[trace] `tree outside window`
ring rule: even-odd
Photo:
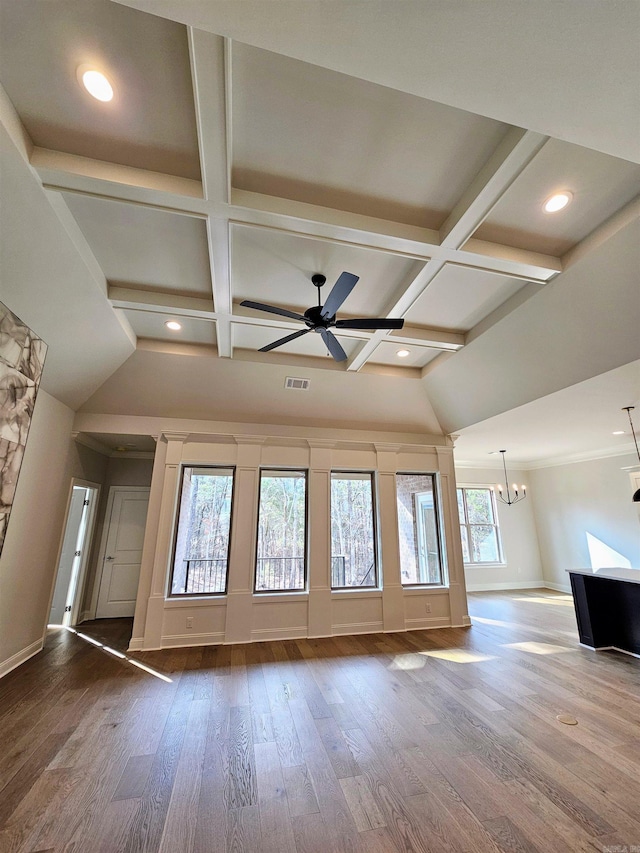
[[[331,472],[331,566],[332,588],[336,589],[356,587],[361,588],[377,586],[376,547],[373,502],[373,477],[372,473],[348,472]]]
[[[306,547],[306,471],[272,470],[262,470],[260,481],[259,513],[255,583],[255,592],[298,590],[305,589]]]
[[[211,594],[226,592],[232,504],[234,469],[228,468],[187,467],[183,469],[179,516],[170,589],[172,595]]]

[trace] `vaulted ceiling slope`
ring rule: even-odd
[[[506,3],[361,2],[321,3],[112,0],[0,0],[0,113],[7,180],[1,297],[51,345],[42,387],[74,408],[93,412],[291,423],[321,423],[436,433],[454,431],[640,358],[637,279],[640,176],[634,131],[638,123],[636,42],[640,23],[630,4],[611,1],[606,12],[581,2]],[[299,315],[316,302],[313,272],[328,277],[323,299],[343,269],[361,279],[338,312],[341,318],[404,318],[404,329],[394,332],[340,329],[339,339],[348,359],[339,365],[329,357],[319,335],[307,334],[268,354],[259,349],[302,328],[298,320],[242,306],[243,300],[268,303]],[[80,86],[78,69],[87,64],[105,73],[115,89],[111,102],[97,102]],[[574,196],[568,208],[551,216],[541,211],[544,200],[561,189]],[[283,392],[287,375],[312,378],[311,392]]]

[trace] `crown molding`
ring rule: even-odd
[[[635,446],[630,443],[623,446],[613,447],[543,458],[538,460],[515,462],[510,462],[508,470],[534,470],[592,461],[607,458],[611,458],[631,454],[635,455]],[[476,459],[471,460],[455,459],[455,469],[488,469],[502,470],[502,466],[491,463],[480,462]]]

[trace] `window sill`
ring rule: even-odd
[[[227,597],[226,593],[204,593],[198,596],[190,595],[165,597],[165,609],[173,609],[188,608],[210,606],[221,606],[227,604]]]
[[[382,590],[376,587],[365,589],[350,589],[346,588],[342,589],[332,589],[331,592],[332,597],[354,599],[359,598],[378,597],[382,597]]]
[[[406,595],[443,594],[448,594],[450,590],[449,586],[441,585],[417,585],[415,586],[403,586],[403,593]]]
[[[261,604],[281,602],[284,600],[303,600],[308,599],[309,594],[308,590],[296,590],[294,591],[253,591],[252,595],[254,604]]]
[[[507,568],[508,564],[504,562],[498,562],[466,563],[465,561],[464,566],[465,569],[473,569],[480,568],[478,569],[489,568]]]

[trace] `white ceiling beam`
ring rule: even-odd
[[[231,312],[231,292],[229,226],[226,208],[229,199],[230,185],[231,151],[229,147],[231,140],[227,109],[230,87],[227,75],[231,70],[224,38],[189,27],[189,43],[202,176],[205,197],[208,203],[207,233],[214,308],[219,318],[217,325],[218,356],[230,358],[232,354],[232,342],[230,322],[228,316]]]
[[[110,285],[108,291],[109,300],[114,308],[139,311],[149,313],[173,314],[177,316],[214,321],[218,318],[213,310],[213,303],[212,299],[201,298],[156,291],[143,291],[139,289]]]
[[[457,351],[465,345],[466,339],[466,333],[420,327],[406,325],[400,330],[394,330],[388,334],[387,339],[399,343],[403,343],[434,348],[441,350]]]
[[[188,27],[188,36],[198,140],[204,195],[208,201],[229,203],[230,152],[228,148],[227,107],[225,41],[222,37]]]
[[[142,205],[168,212],[204,218],[208,215],[220,219],[228,219],[233,225],[271,229],[305,238],[370,249],[417,260],[440,259],[535,281],[546,281],[562,269],[561,260],[555,257],[471,238],[461,250],[439,245],[439,233],[431,230],[243,191],[233,190],[234,205],[199,198],[193,185],[203,191],[199,182],[111,164],[42,149],[33,149],[32,162],[45,188],[61,192],[77,193],[110,200]]]
[[[369,216],[245,190],[233,189],[231,199],[233,210],[233,219],[239,224],[274,227],[312,237],[322,237],[338,241],[342,239],[350,243],[358,242],[355,235],[359,235],[362,247],[384,249],[388,240],[388,250],[401,254],[406,244],[406,256],[411,257],[424,257],[425,245],[436,249],[440,244],[439,231],[381,219]]]
[[[232,343],[230,321],[230,317],[232,310],[232,297],[230,267],[230,241],[229,224],[227,220],[210,217],[207,221],[207,230],[211,271],[214,309],[219,318],[217,329],[218,356],[232,358]]]
[[[562,264],[559,258],[513,247],[470,239],[462,250],[439,245],[438,232],[406,225],[304,204],[306,218],[297,217],[301,203],[275,198],[281,211],[268,213],[250,208],[243,208],[239,218],[239,210],[234,204],[229,211],[232,225],[238,227],[253,227],[272,230],[305,238],[384,252],[413,260],[426,261],[431,259],[454,262],[474,268],[510,275],[532,281],[544,282],[562,270]],[[322,221],[311,218],[312,208],[326,217]],[[335,214],[333,223],[329,223],[330,214]],[[255,198],[259,194],[245,193]],[[260,196],[261,200],[273,197]],[[232,193],[235,200],[237,191]]]
[[[201,182],[185,178],[107,162],[37,147],[33,148],[30,164],[37,172],[45,188],[77,192],[125,201],[156,204],[165,208],[178,208],[191,213],[204,212],[204,206],[197,201],[203,201],[203,191]]]
[[[463,265],[504,274],[527,281],[545,283],[564,269],[561,258],[523,250],[514,250],[510,247],[471,238],[466,243],[463,250],[452,250],[449,259]]]
[[[516,179],[537,154],[548,140],[547,136],[518,128],[511,128],[456,205],[440,230],[441,246],[448,248],[460,249],[479,227]]]
[[[444,267],[447,261],[467,262],[471,267],[477,267],[478,263],[469,263],[471,258],[460,251],[516,179],[541,149],[548,139],[545,135],[516,128],[511,128],[458,202],[440,230],[438,237],[438,245],[430,249],[431,258],[410,284],[395,305],[391,307],[389,314],[396,317],[402,317],[423,293]],[[349,360],[348,370],[355,371],[360,370],[371,356],[381,341],[390,336],[384,332],[379,332]],[[525,260],[521,252],[516,258],[509,250],[509,257],[503,258],[518,278],[528,278],[532,274],[526,267],[534,258],[530,256]],[[552,273],[548,270],[548,258],[538,257],[535,262],[543,267],[535,270],[535,281],[545,281],[561,268],[558,259],[553,259],[552,266],[558,266]],[[488,251],[487,257],[492,257],[487,266],[492,272],[497,272],[493,257]],[[503,263],[499,263],[500,272],[508,272]],[[447,249],[455,253],[447,258]],[[479,265],[483,266],[482,256]],[[501,254],[505,247],[500,247]]]

